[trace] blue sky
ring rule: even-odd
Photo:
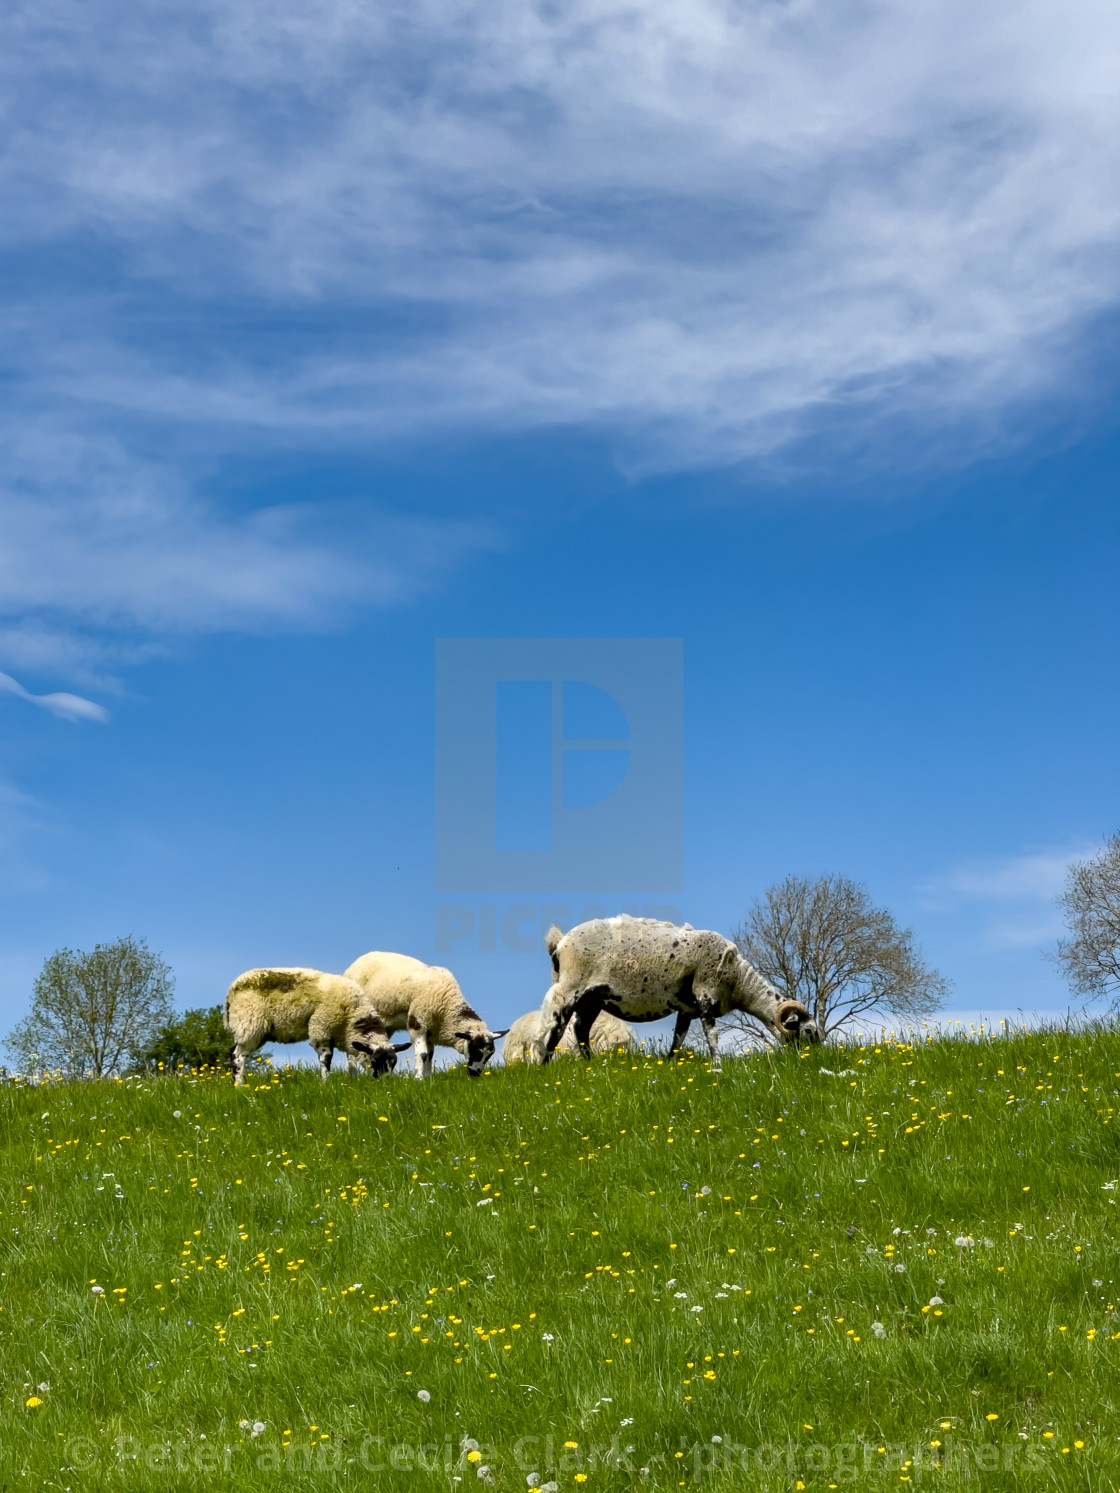
[[[1120,21],[1103,3],[1026,4],[989,16],[968,6],[666,3],[471,4],[135,6],[37,3],[4,22],[0,243],[5,323],[0,458],[0,1023],[24,1012],[36,969],[55,947],[141,934],[175,966],[181,1004],[212,1003],[243,967],[287,962],[338,970],[372,946],[434,956],[433,684],[436,637],[677,637],[684,640],[684,885],[679,893],[605,899],[673,903],[694,923],[728,930],[766,883],[789,872],[847,871],[911,925],[964,1011],[1064,1010],[1067,993],[1049,964],[1064,866],[1120,824],[1116,477]],[[468,940],[447,959],[495,1024],[537,1003],[548,981],[543,954],[482,953]]]

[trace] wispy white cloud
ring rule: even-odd
[[[10,675],[0,672],[0,692],[8,693],[64,719],[75,721],[92,721],[104,724],[110,718],[107,710],[95,702],[67,692],[55,692],[40,694],[31,693]]]
[[[822,0],[536,0],[392,0],[365,8],[343,0],[202,0],[188,8],[110,0],[15,0],[0,35],[3,375],[11,395],[0,418],[0,665],[68,669],[76,680],[179,629],[322,626],[348,608],[409,597],[490,537],[462,518],[431,520],[381,507],[219,500],[209,480],[226,456],[240,460],[550,425],[594,426],[633,467],[771,457],[820,427],[898,419],[933,442],[951,428],[955,452],[998,438],[1009,411],[1043,395],[1077,398],[1080,348],[1120,299],[1120,12],[1103,0],[983,7],[957,0],[835,7]]]
[[[400,603],[437,579],[466,552],[493,542],[484,524],[452,517],[436,521],[362,504],[343,511],[337,504],[271,506],[237,513],[205,500],[173,463],[136,455],[114,437],[51,433],[40,426],[0,442],[0,661],[41,674],[52,672],[103,684],[104,667],[140,660],[174,637],[194,631],[322,628],[360,607]]]
[[[599,423],[661,463],[725,460],[773,450],[822,418],[893,414],[990,430],[1010,405],[1071,380],[1071,347],[1089,319],[1115,306],[1119,295],[1120,15],[1102,0],[980,8],[961,0],[838,8],[816,0],[728,5],[719,0],[561,0],[561,4],[420,0],[361,8],[336,0],[201,4],[186,12],[37,0],[17,9],[7,67],[16,82],[2,181],[11,204],[2,233],[13,250],[84,239],[131,275],[175,298],[186,342],[134,338],[118,302],[86,308],[63,345],[30,345],[26,364],[57,397],[174,421],[366,439],[443,424],[505,428],[557,422]]]
[[[1063,931],[1063,921],[1056,900],[1061,891],[1070,865],[1088,853],[1090,846],[1076,846],[1024,852],[1020,855],[978,859],[960,864],[928,884],[923,891],[926,906],[931,910],[950,911],[972,918],[980,945],[991,950],[1040,948],[1053,942]]]

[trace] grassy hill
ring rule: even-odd
[[[236,1093],[223,1078],[3,1088],[0,1486],[81,1489],[420,1487],[525,1489],[530,1474],[563,1490],[876,1486],[1110,1488],[1120,1485],[1120,1272],[1119,1037],[1111,1033],[877,1045],[730,1060],[718,1077],[698,1055],[679,1063],[644,1057],[494,1071],[475,1083],[456,1070],[424,1084],[283,1072]]]

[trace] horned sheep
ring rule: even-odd
[[[406,1029],[413,1045],[415,1078],[421,1079],[431,1075],[434,1046],[452,1047],[465,1057],[469,1076],[478,1077],[494,1053],[496,1039],[505,1035],[505,1031],[493,1032],[467,1002],[454,976],[447,968],[427,964],[404,954],[374,951],[361,956],[346,971],[346,977],[360,986],[369,1005],[377,1012],[389,1034]]]
[[[590,1056],[589,1036],[594,1020],[602,1010],[631,1021],[652,1021],[675,1013],[676,1021],[671,1050],[677,1052],[694,1018],[701,1020],[714,1070],[720,1066],[716,1020],[732,1011],[746,1011],[785,1042],[819,1040],[818,1029],[809,1011],[797,1001],[787,1000],[719,933],[658,920],[623,916],[580,923],[566,934],[553,925],[545,939],[555,977],[541,1008],[545,1018],[544,1061],[549,1061],[570,1019],[578,1046],[585,1057]]]
[[[545,1030],[545,1017],[541,1010],[535,1010],[518,1018],[510,1027],[503,1046],[503,1059],[506,1064],[521,1062],[540,1064],[545,1061],[543,1041]],[[634,1032],[629,1025],[603,1010],[594,1020],[589,1035],[591,1053],[601,1055],[620,1050],[632,1050],[637,1045]],[[554,1049],[557,1053],[576,1054],[580,1050],[570,1023]]]
[[[308,1040],[319,1058],[321,1076],[326,1080],[336,1046],[346,1052],[350,1072],[362,1067],[377,1076],[393,1071],[398,1048],[390,1042],[384,1025],[365,997],[360,986],[345,977],[300,967],[255,968],[238,976],[230,986],[225,999],[224,1024],[235,1039],[232,1062],[235,1085],[243,1083],[247,1058],[267,1042],[293,1042]]]

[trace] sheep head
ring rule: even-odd
[[[774,1013],[773,1022],[776,1030],[786,1041],[794,1043],[820,1041],[820,1034],[817,1024],[811,1013],[801,1002],[793,1000],[784,1000],[779,1003]]]

